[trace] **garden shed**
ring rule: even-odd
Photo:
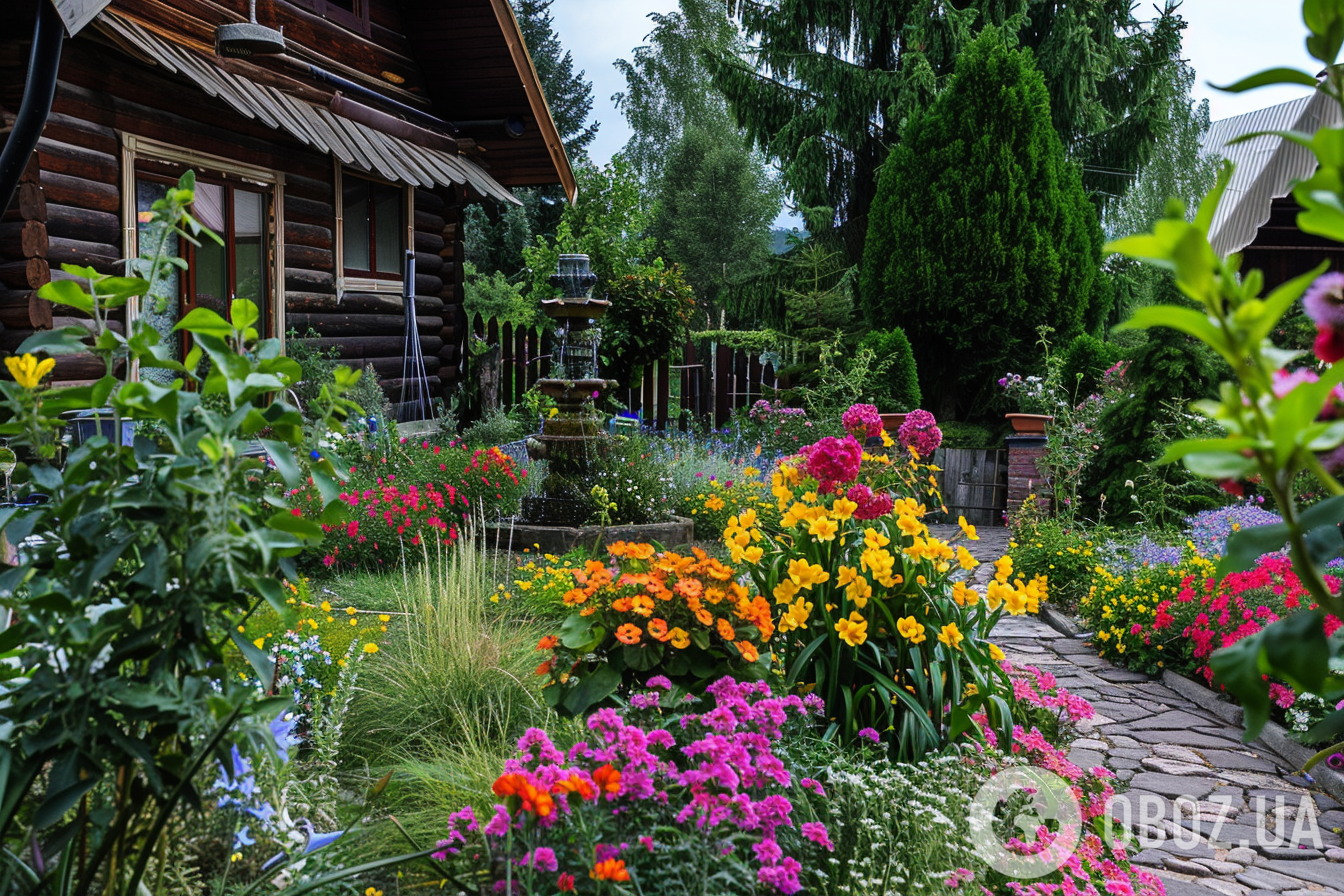
[[[1212,224],[1210,241],[1219,254],[1244,253],[1244,269],[1262,269],[1268,289],[1312,269],[1328,258],[1335,270],[1344,266],[1344,246],[1324,238],[1306,234],[1297,227],[1296,218],[1300,208],[1291,195],[1292,183],[1311,176],[1317,163],[1310,150],[1274,135],[1258,136],[1235,145],[1231,142],[1252,133],[1290,130],[1313,134],[1322,127],[1337,127],[1342,122],[1339,104],[1321,91],[1299,99],[1214,122],[1205,137],[1205,151],[1227,158],[1236,165],[1233,177]]]
[[[192,268],[177,275],[178,306],[162,312],[132,306],[126,313],[147,315],[170,339],[172,323],[193,306],[223,308],[231,297],[257,300],[267,336],[306,335],[353,366],[373,365],[394,399],[402,383],[404,358],[419,348],[432,393],[445,393],[459,381],[466,331],[462,314],[463,210],[472,201],[516,202],[508,188],[561,183],[572,200],[574,177],[508,0],[256,0],[255,23],[283,34],[281,46],[241,57],[220,28],[249,22],[249,0],[64,0],[56,5],[77,33],[64,39],[50,116],[0,228],[0,350],[11,351],[36,330],[78,322],[77,312],[37,299],[34,292],[70,262],[117,274],[145,238],[149,206],[189,167],[198,175],[195,215],[224,238],[224,246],[181,247]],[[34,21],[44,0],[12,0],[0,5],[0,113],[7,132],[24,97]],[[60,358],[54,379],[81,382],[102,372],[91,355]],[[408,339],[404,295],[413,295],[417,339]],[[415,252],[415,281],[404,285],[405,252]]]

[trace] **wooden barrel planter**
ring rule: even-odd
[[[954,522],[963,515],[969,523],[978,526],[1001,526],[1007,506],[1008,478],[1008,457],[1005,449],[939,449],[934,456],[934,464],[942,469],[937,476],[944,503],[948,507],[947,520]]]

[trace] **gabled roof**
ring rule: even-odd
[[[517,115],[525,121],[525,134],[515,139],[501,136],[501,127],[481,134],[469,133],[485,150],[492,175],[507,186],[528,186],[561,183],[571,203],[576,195],[575,177],[509,0],[440,0],[404,4],[408,12],[407,36],[437,114],[454,121],[495,120]]]
[[[1338,126],[1342,119],[1340,105],[1324,93],[1317,91],[1310,95],[1288,102],[1213,122],[1204,140],[1204,152],[1222,156],[1235,164],[1232,178],[1212,223],[1210,241],[1215,251],[1224,256],[1241,251],[1255,240],[1259,228],[1269,220],[1273,200],[1288,195],[1294,182],[1308,178],[1315,172],[1316,159],[1309,149],[1272,134],[1259,136],[1234,145],[1228,143],[1244,135],[1268,131],[1296,131],[1312,135],[1321,128]]]

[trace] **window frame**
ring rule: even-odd
[[[224,186],[233,186],[237,181],[270,190],[270,219],[274,229],[271,238],[271,261],[265,293],[268,307],[262,309],[267,330],[280,340],[281,352],[285,352],[286,321],[284,215],[285,177],[283,173],[123,132],[121,136],[121,191],[123,231],[123,252],[128,259],[139,255],[139,234],[137,218],[137,196],[138,162],[163,163],[191,168],[206,182],[223,181]],[[128,330],[141,311],[140,296],[127,301],[126,324]],[[128,379],[132,381],[139,379],[138,364],[133,364]],[[185,287],[194,289],[194,269]],[[162,175],[148,173],[146,177],[163,179]],[[232,268],[233,252],[230,247],[229,262]],[[190,297],[194,306],[194,292]]]
[[[354,12],[347,10],[329,0],[281,0],[282,3],[304,10],[336,25],[366,37],[371,37],[371,19],[370,12],[371,0],[353,0]]]
[[[397,274],[360,271],[348,273],[345,261],[345,245],[344,190],[346,176],[396,188],[402,192],[403,251],[414,250],[414,187],[382,178],[364,171],[348,170],[339,159],[334,159],[335,172],[333,202],[336,217],[335,246],[335,263],[338,297],[343,297],[347,292],[368,293],[389,293],[402,294],[404,286],[404,268],[399,264]],[[377,240],[372,218],[370,224],[370,264],[377,265],[373,245]]]

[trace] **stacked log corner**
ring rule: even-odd
[[[60,269],[61,264],[87,265],[103,273],[118,273],[122,252],[119,141],[113,128],[94,122],[57,102],[23,174],[15,194],[0,221],[0,351],[11,353],[36,331],[71,325],[92,326],[88,316],[73,308],[55,305],[37,296],[37,290],[51,280],[67,277]],[[14,122],[12,112],[21,102],[26,72],[26,47],[20,38],[0,41],[0,103],[6,127]],[[92,381],[107,373],[103,362],[91,353],[58,356],[51,382],[69,385]],[[112,313],[109,325],[120,332],[124,326],[123,312]]]

